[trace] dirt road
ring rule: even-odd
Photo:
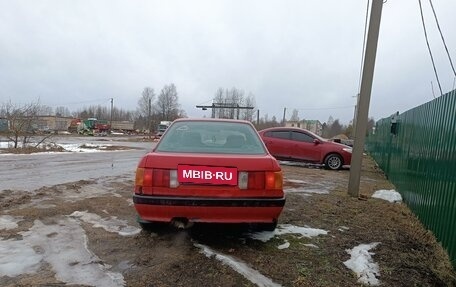
[[[131,197],[136,157],[147,150],[148,144],[144,149],[118,152],[104,152],[103,156],[122,162],[122,169],[109,176],[104,168],[98,175],[95,167],[78,179],[67,177],[65,182],[47,185],[42,179],[35,189],[37,178],[30,179],[26,176],[41,168],[38,163],[29,167],[24,163],[14,171],[23,175],[16,177],[20,184],[0,189],[0,286],[314,286],[357,286],[361,279],[343,263],[351,258],[347,251],[360,245],[373,243],[368,264],[376,264],[379,272],[374,274],[381,286],[455,286],[454,273],[446,255],[430,233],[426,231],[405,205],[370,197],[375,190],[394,188],[375,167],[370,159],[366,158],[361,182],[362,195],[361,199],[348,197],[346,193],[349,171],[328,171],[323,169],[282,164],[285,176],[286,206],[275,232],[256,233],[248,228],[214,225],[194,225],[191,229],[182,230],[166,225],[149,232],[140,231]],[[73,166],[86,155],[57,155],[63,166]],[[12,157],[0,155],[1,166]],[[62,167],[48,164],[57,171]]]

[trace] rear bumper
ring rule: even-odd
[[[279,198],[214,198],[180,197],[146,196],[134,195],[133,200],[136,209],[141,219],[149,221],[155,221],[168,222],[175,218],[186,218],[192,222],[234,223],[267,223],[276,222],[282,210],[285,203],[285,197]]]

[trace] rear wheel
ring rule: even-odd
[[[164,223],[150,221],[144,220],[138,216],[137,217],[137,221],[140,226],[142,230],[149,232],[154,230],[161,226]]]
[[[151,231],[153,228],[154,224],[150,222],[147,223],[143,222],[138,222],[142,230],[147,231]]]
[[[254,231],[273,231],[275,230],[277,226],[277,222],[272,222],[274,223],[259,223],[253,224],[253,227]]]
[[[337,170],[342,168],[343,164],[342,157],[337,154],[329,154],[325,159],[325,163],[324,161],[325,167],[326,169]]]

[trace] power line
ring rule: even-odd
[[[343,109],[352,108],[355,106],[353,105],[346,105],[348,106],[331,107],[326,107],[308,108],[297,108],[295,109],[299,111],[318,110],[326,110]],[[292,111],[292,110],[287,110],[287,115],[293,112]]]
[[[443,95],[443,93],[436,69],[434,60],[430,46],[428,39],[423,13],[422,7],[421,0],[418,0],[420,9],[422,23],[425,37],[428,49],[431,59],[434,71],[437,81],[441,95]]]
[[[368,0],[367,3],[366,14],[364,28],[363,44],[360,69],[359,77],[359,81],[358,94],[360,93],[361,85],[362,73],[364,62],[364,55],[366,42],[367,30],[368,17],[369,13],[370,0]]]
[[[331,107],[312,108],[308,108],[300,109],[301,110],[324,110],[341,109],[352,108],[355,106],[353,105],[349,105],[347,106]]]
[[[441,38],[445,48],[446,52],[448,56],[449,61],[452,68],[453,72],[456,78],[456,72],[450,55],[448,49],[442,32],[440,27],[436,13],[433,5],[432,0],[429,0],[436,22]]]

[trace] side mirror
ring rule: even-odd
[[[321,144],[321,141],[317,139],[314,139],[313,141],[314,145],[315,143],[316,145]]]

